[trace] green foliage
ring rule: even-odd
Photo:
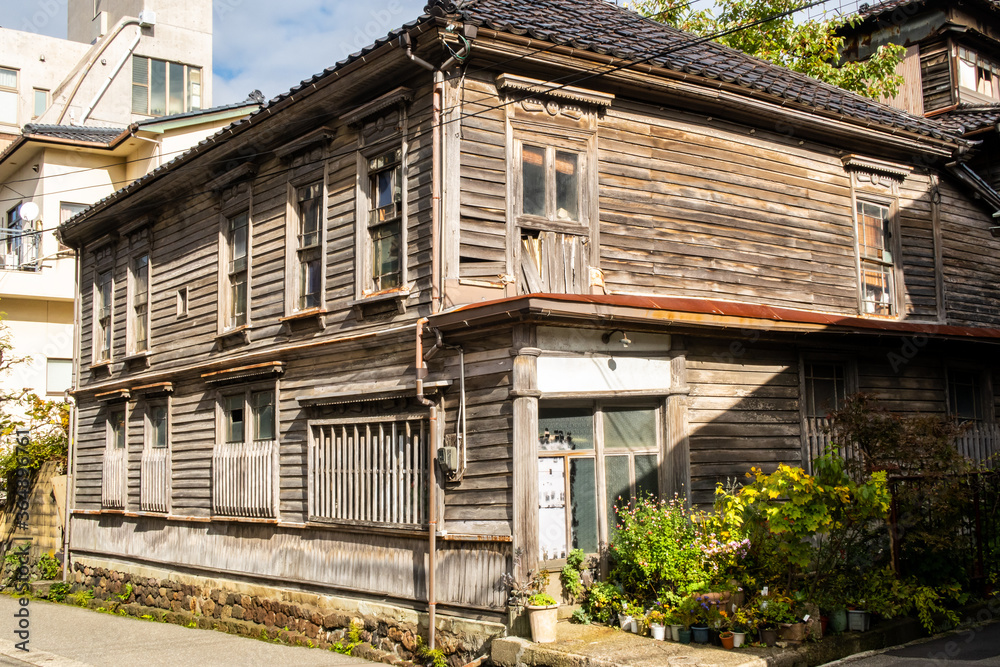
[[[560,578],[565,592],[571,597],[575,597],[581,594],[584,588],[581,579],[581,573],[585,568],[585,555],[582,549],[572,549],[567,556],[567,561],[560,573]]]
[[[772,18],[802,6],[801,0],[716,0],[714,9],[697,11],[688,0],[632,0],[629,7],[641,14],[715,41],[751,55],[873,99],[895,96],[903,78],[895,73],[905,51],[903,47],[890,44],[879,47],[869,59],[859,62],[841,62],[840,53],[845,41],[836,34],[837,29],[858,19],[844,17],[798,20],[790,13],[780,18]]]
[[[71,585],[66,582],[58,582],[51,585],[49,591],[48,600],[55,602],[62,602],[65,600],[71,589]]]
[[[39,559],[37,563],[37,567],[39,572],[40,578],[44,580],[53,580],[57,578],[61,570],[61,563],[51,555],[47,554],[43,554]]]
[[[503,573],[500,578],[501,585],[509,590],[508,606],[520,613],[528,602],[529,597],[546,590],[549,582],[549,573],[542,569],[537,570],[529,569],[522,578],[515,573],[521,568],[524,553],[522,547],[516,547],[513,557],[513,572]]]
[[[661,589],[684,591],[694,590],[708,582],[701,553],[698,547],[699,534],[682,499],[676,497],[668,501],[658,501],[648,498],[635,501],[630,507],[619,510],[618,519],[620,526],[612,541],[610,549],[613,560],[611,576],[613,580],[620,582],[625,590],[644,599],[655,599]]]
[[[448,667],[447,659],[443,651],[439,648],[431,649],[425,645],[422,638],[418,637],[415,652],[417,659],[420,663],[429,667]]]
[[[594,620],[602,623],[609,624],[613,621],[617,612],[621,607],[624,598],[620,587],[608,582],[598,581],[591,585],[587,590],[582,609]]]
[[[553,596],[545,592],[539,592],[530,596],[527,601],[527,604],[531,606],[548,606],[555,605],[556,601]]]
[[[351,655],[352,650],[361,642],[361,633],[364,628],[361,624],[352,621],[346,635],[346,642],[340,641],[336,642],[330,649],[334,651],[346,655]]]
[[[117,596],[122,602],[126,602],[131,598],[133,591],[133,585],[129,582],[127,582],[125,588],[122,593]]]
[[[86,607],[88,604],[94,597],[93,589],[86,589],[88,590],[83,590],[76,593],[76,604],[82,607]]]
[[[588,625],[592,623],[592,619],[589,613],[581,607],[574,610],[570,618],[570,622],[578,624]]]

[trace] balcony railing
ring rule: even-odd
[[[275,516],[274,490],[277,443],[273,441],[257,441],[250,443],[227,443],[215,445],[212,462],[212,514],[242,517],[257,517],[266,518]]]
[[[169,448],[148,448],[142,453],[140,476],[140,502],[142,511],[161,512],[167,512],[169,507],[170,479],[171,468]]]
[[[39,262],[40,232],[25,232],[15,229],[0,229],[0,269],[11,270],[38,271],[42,262]]]
[[[102,477],[102,506],[106,508],[119,509],[124,509],[127,493],[127,468],[128,464],[127,449],[123,448],[109,447],[104,450]]]

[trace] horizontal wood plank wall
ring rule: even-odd
[[[453,341],[465,348],[468,469],[460,483],[447,483],[445,494],[445,528],[451,533],[512,535],[513,472],[512,453],[512,400],[509,395],[512,366],[510,333],[464,340],[458,337]],[[460,397],[459,388],[459,366],[457,354],[449,353],[444,359],[443,374],[455,380],[446,394],[445,436],[458,434],[460,427],[457,420]]]
[[[120,555],[123,560],[147,558],[181,567],[189,566],[263,576],[280,586],[288,580],[331,586],[350,592],[386,596],[419,604],[426,599],[426,535],[419,534],[409,537],[319,529],[304,530],[257,524],[235,523],[212,524],[169,522],[156,518],[138,517],[110,523],[95,517],[76,516],[72,524],[74,550]],[[509,558],[509,544],[456,542],[439,545],[438,602],[501,610],[506,603],[506,592],[497,584]]]
[[[902,312],[908,317],[929,320],[937,320],[936,275],[931,185],[927,174],[914,173],[906,177],[899,188],[898,213],[902,251],[901,262],[903,273],[903,293]]]
[[[794,351],[744,339],[712,339],[687,336],[687,371],[690,391],[688,412],[691,460],[691,501],[700,504],[711,504],[716,483],[734,478],[740,482],[753,465],[772,471],[781,462],[799,466],[801,459],[798,358]],[[731,351],[737,343],[738,355]]]
[[[693,296],[720,296],[743,301],[848,313],[857,313],[857,276],[849,179],[835,150],[798,144],[797,139],[763,132],[751,136],[749,128],[618,99],[599,124],[601,263],[609,290]]]
[[[461,194],[460,275],[464,278],[496,279],[499,274],[505,273],[506,241],[506,109],[498,106],[497,90],[492,76],[484,74],[474,75],[465,79],[462,126],[461,163]]]
[[[946,311],[949,324],[1000,326],[1000,261],[1000,238],[994,238],[988,228],[996,224],[983,207],[970,201],[967,196],[957,190],[946,178],[941,178],[941,206],[942,246]]]
[[[913,345],[913,338],[906,338],[892,344],[870,348],[868,353],[858,353],[858,391],[871,394],[888,409],[899,414],[944,414],[946,410],[945,376],[944,361],[940,349]]]

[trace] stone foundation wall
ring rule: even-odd
[[[77,557],[72,568],[73,592],[92,591],[94,597],[89,606],[157,620],[220,630],[240,635],[328,649],[338,642],[346,643],[352,623],[363,628],[360,633],[361,644],[353,651],[353,655],[391,664],[406,664],[414,659],[419,639],[427,637],[427,614],[390,605],[189,575],[127,564]],[[468,620],[438,615],[436,625],[436,646],[447,654],[451,667],[459,667],[488,652],[491,640],[505,633],[501,623]]]

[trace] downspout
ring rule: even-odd
[[[427,584],[429,637],[428,644],[430,649],[435,649],[435,626],[436,604],[435,579],[437,514],[436,474],[436,447],[438,426],[437,421],[437,406],[435,402],[425,397],[423,391],[423,382],[427,372],[423,356],[423,326],[428,321],[425,316],[417,320],[415,349],[416,379],[416,398],[423,405],[427,406],[429,410],[428,463],[428,537],[429,541],[428,554]]]
[[[61,124],[75,96],[83,82],[86,78],[97,59],[127,25],[141,25],[139,19],[135,18],[128,18],[122,20],[115,29],[113,33],[105,41],[101,48],[94,53],[90,58],[82,73],[74,86],[72,92],[67,96],[65,105],[57,120],[56,124]]]
[[[118,63],[113,67],[106,80],[84,111],[79,122],[81,124],[85,123],[89,115],[125,64],[140,41],[141,34],[140,30]]]
[[[74,504],[72,500],[75,495],[75,485],[77,477],[75,473],[76,458],[75,454],[78,432],[78,419],[77,406],[74,399],[70,412],[70,423],[69,444],[67,456],[67,483],[65,495],[63,562],[63,582],[67,581],[70,568],[70,538],[71,518],[70,511]],[[79,247],[75,252],[74,326],[73,356],[74,360],[72,377],[74,390],[79,386],[79,371],[81,363],[81,334],[80,330],[82,321],[80,292],[82,271],[80,252]]]
[[[409,33],[404,33],[399,41],[405,48],[407,58],[433,73],[432,112],[432,172],[431,241],[432,247],[431,314],[439,312],[441,303],[439,230],[441,225],[440,203],[442,186],[441,181],[441,113],[444,77],[443,72],[468,54],[472,46],[467,44],[458,57],[453,56],[437,67],[412,53],[412,43]],[[428,563],[427,580],[429,648],[435,649],[436,590],[435,585],[437,512],[436,450],[438,437],[437,404],[424,396],[423,381],[427,373],[424,361],[422,337],[424,324],[428,321],[426,317],[418,318],[416,329],[416,399],[429,409],[428,476]]]

